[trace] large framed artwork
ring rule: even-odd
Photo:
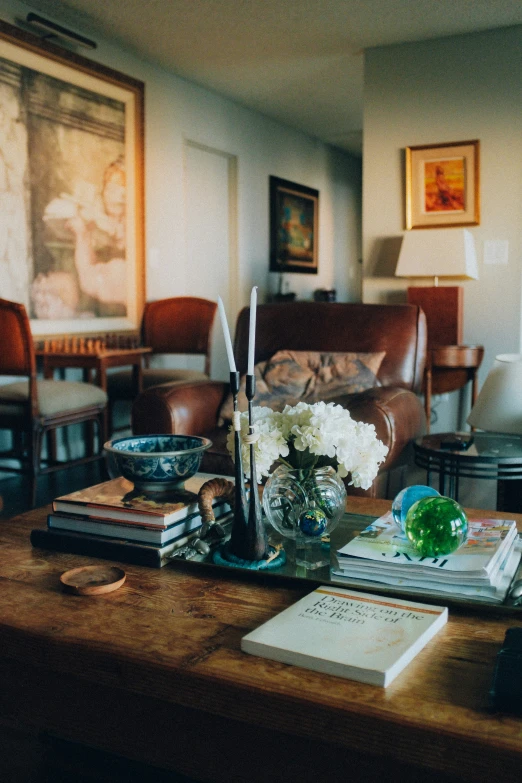
[[[135,331],[139,327],[144,297],[144,236],[143,161],[144,84],[40,39],[0,21],[0,296],[25,304],[34,336]]]
[[[270,175],[270,271],[279,272],[296,272],[318,274],[318,225],[319,191]]]
[[[452,226],[478,225],[480,220],[479,177],[479,140],[410,147],[406,147],[405,166],[406,198],[406,229]]]

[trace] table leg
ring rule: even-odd
[[[457,501],[458,503],[459,495],[459,482],[460,478],[459,469],[459,463],[460,462],[456,461],[454,466],[455,470],[455,482],[454,493],[451,497]]]
[[[430,433],[431,413],[432,385],[432,371],[430,366],[427,366],[425,372],[424,386],[425,396],[425,404],[426,426],[426,430],[428,434]]]
[[[441,495],[446,496],[458,501],[459,489],[459,468],[458,461],[449,459],[441,461],[439,480],[439,491]],[[446,490],[446,466],[447,468],[447,493]]]
[[[515,513],[522,513],[522,480],[517,479],[515,480],[498,480],[497,485],[497,510]]]
[[[47,452],[48,464],[55,464],[57,461],[57,442],[56,431],[57,430],[53,429],[48,431],[46,435],[47,445]]]
[[[143,378],[141,357],[139,357],[136,363],[132,364],[132,379],[134,395],[136,397],[142,390],[142,382]]]
[[[96,372],[97,384],[102,390],[107,391],[107,371],[104,365],[100,364],[97,368]]]
[[[439,481],[439,490],[440,494],[444,496],[445,494],[446,477],[445,470],[445,463],[446,462],[442,461],[440,466]]]
[[[471,409],[472,409],[476,401],[478,394],[478,381],[477,368],[472,368],[471,373],[472,384],[471,395]],[[473,432],[477,429],[471,425],[470,430]]]

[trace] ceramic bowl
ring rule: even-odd
[[[125,437],[109,441],[104,445],[110,477],[123,476],[134,484],[136,489],[146,492],[162,492],[182,489],[184,481],[194,475],[199,469],[204,451],[211,446],[211,441],[203,437],[186,435],[149,435]]]

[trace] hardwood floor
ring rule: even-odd
[[[105,459],[62,470],[38,477],[38,482],[35,507],[39,507],[49,504],[55,497],[110,479],[105,466]],[[19,474],[0,471],[0,520],[10,518],[15,515],[31,509],[31,493],[30,482],[28,478]],[[123,437],[131,434],[130,425],[130,408],[123,405],[115,408],[115,421],[117,428],[111,437]]]
[[[100,460],[95,462],[89,463],[38,477],[36,507],[49,504],[55,497],[109,479],[104,460]],[[0,473],[0,497],[3,501],[3,505],[0,511],[0,520],[10,518],[31,508],[31,489],[28,477],[16,474]]]

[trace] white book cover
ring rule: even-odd
[[[447,607],[436,606],[360,592],[335,586],[321,586],[241,639],[241,649],[248,653],[321,672],[380,686],[387,687],[392,681],[446,623],[448,615]]]
[[[511,548],[517,535],[516,523],[512,520],[475,519],[469,520],[467,540],[454,552],[446,556],[434,557],[422,557],[395,522],[390,511],[370,525],[357,536],[337,551],[341,570],[349,563],[350,570],[357,568],[364,570],[368,568],[411,575],[426,573],[427,568],[431,570],[434,578],[446,579],[468,577],[487,578],[497,570],[507,550]]]
[[[517,540],[514,546],[507,554],[493,582],[480,585],[464,585],[452,582],[443,582],[397,576],[382,576],[374,573],[366,579],[360,574],[351,575],[348,571],[337,569],[332,569],[332,581],[342,584],[369,589],[379,589],[384,586],[398,587],[402,593],[417,595],[422,594],[441,599],[452,598],[500,604],[505,600],[521,561],[522,549],[522,542]]]

